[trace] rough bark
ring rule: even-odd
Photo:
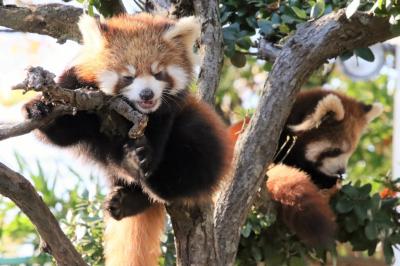
[[[187,207],[175,205],[168,207],[167,210],[170,215],[175,237],[175,241],[177,265],[191,265],[195,266],[200,265],[216,265],[217,261],[217,257],[216,250],[214,246],[216,242],[215,237],[213,223],[213,211],[214,209],[212,204]]]
[[[35,189],[26,178],[8,168],[0,162],[0,194],[1,194],[11,199],[28,217],[36,227],[38,232],[47,245],[58,265],[62,265],[69,266],[74,265],[78,266],[86,265],[81,256],[75,249],[72,244],[62,231],[57,221]]]
[[[263,38],[260,38],[258,45],[258,49],[257,58],[265,60],[271,63],[273,63],[279,55],[281,49],[274,45],[273,43],[269,42]]]
[[[298,91],[310,74],[328,59],[336,56],[347,50],[351,50],[357,47],[364,47],[391,38],[390,26],[387,18],[375,17],[362,13],[356,13],[349,21],[346,17],[344,9],[325,16],[315,21],[301,25],[296,32],[287,42],[278,56],[268,77],[255,114],[248,127],[236,146],[234,159],[233,178],[228,187],[224,189],[217,203],[215,219],[217,245],[221,255],[219,265],[233,265],[239,240],[241,227],[244,222],[257,190],[265,178],[265,171],[273,157],[281,130],[290,111]]]
[[[81,38],[77,25],[79,18],[82,14],[82,9],[70,6],[59,4],[49,4],[45,5],[33,6],[32,8],[11,6],[0,6],[0,26],[7,27],[22,32],[27,32],[48,35],[57,39],[59,43],[64,43],[67,39],[75,41],[79,41]]]
[[[219,1],[215,0],[200,0],[198,1],[193,1],[195,14],[200,20],[202,27],[202,32],[200,42],[200,46],[201,66],[197,84],[199,97],[203,100],[211,104],[214,104],[215,94],[218,87],[223,60],[223,39],[219,11]]]

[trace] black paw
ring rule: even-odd
[[[39,100],[33,100],[33,101],[26,103],[23,107],[23,111],[25,118],[30,119],[41,119],[45,117],[51,113],[52,109],[53,109],[51,104],[47,104]]]
[[[104,204],[104,209],[109,212],[109,213],[114,219],[119,220],[120,220],[125,217],[124,212],[124,199],[126,198],[127,194],[126,188],[118,186],[113,188],[115,189],[109,193],[106,200]]]
[[[127,148],[130,151],[134,150],[135,153],[139,161],[139,164],[141,169],[143,173],[143,177],[146,178],[150,177],[154,170],[152,166],[153,161],[152,160],[152,149],[148,143],[148,142],[145,136],[143,136],[128,144]]]
[[[116,186],[113,190],[108,196],[104,204],[104,207],[115,220],[121,220],[122,218],[138,214],[151,206],[151,202],[148,196],[142,191],[140,187],[136,186],[131,186],[127,187],[123,186]]]

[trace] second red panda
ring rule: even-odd
[[[297,234],[302,241],[311,246],[328,246],[333,240],[336,227],[335,216],[329,205],[329,195],[324,195],[323,191],[328,194],[336,189],[336,185],[346,170],[348,160],[354,151],[366,125],[383,112],[380,104],[367,105],[337,92],[317,89],[299,93],[287,121],[280,138],[279,147],[284,146],[283,151],[279,151],[275,160],[276,165],[270,167],[267,173],[268,179],[266,183],[267,188],[273,200],[279,203],[281,218],[288,227]],[[249,120],[245,120],[229,127],[231,139],[234,143],[249,121]],[[289,143],[284,144],[289,139]]]

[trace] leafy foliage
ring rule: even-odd
[[[355,251],[368,251],[368,255],[373,255],[380,241],[383,245],[383,252],[387,264],[392,264],[394,259],[393,246],[400,243],[400,233],[399,214],[396,209],[399,204],[399,199],[395,197],[382,198],[378,193],[371,194],[371,184],[366,184],[361,186],[359,181],[355,185],[349,184],[345,185],[332,201],[332,205],[337,214],[337,221],[339,225],[338,234],[338,240],[342,242],[349,242]],[[398,183],[399,179],[393,182]]]
[[[103,201],[103,197],[100,187],[94,177],[88,177],[95,186],[94,192],[91,196],[86,188],[82,188],[78,183],[73,187],[64,191],[61,195],[55,192],[60,176],[56,175],[53,179],[46,175],[41,163],[37,161],[35,170],[34,171],[20,155],[15,154],[19,168],[18,172],[29,178],[45,202],[49,207],[54,215],[61,223],[63,230],[72,241],[79,252],[84,255],[85,261],[90,265],[97,265],[101,264],[103,260],[102,253],[102,236],[103,226],[101,205]],[[33,257],[25,260],[34,263],[38,263],[41,265],[52,261],[52,257],[46,254],[40,254],[40,239],[34,227],[27,217],[21,213],[15,204],[0,196],[0,254],[8,254],[9,250],[5,249],[12,243],[20,243],[30,246],[34,249]],[[69,178],[74,179],[82,179],[72,168],[70,171]]]

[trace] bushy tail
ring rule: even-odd
[[[281,164],[271,168],[267,173],[268,177],[267,184],[267,188],[271,195],[272,199],[281,204],[281,212],[284,222],[305,244],[316,247],[321,246],[326,247],[333,243],[335,230],[336,230],[335,216],[329,205],[329,199],[321,194],[316,186],[312,182],[307,174],[295,168]]]
[[[154,266],[158,265],[158,259],[160,255],[160,238],[164,230],[165,216],[165,207],[161,204],[155,204],[153,206],[142,213],[137,215],[125,218],[119,221],[114,220],[110,216],[106,220],[106,226],[104,239],[105,241],[105,250],[106,266]]]

